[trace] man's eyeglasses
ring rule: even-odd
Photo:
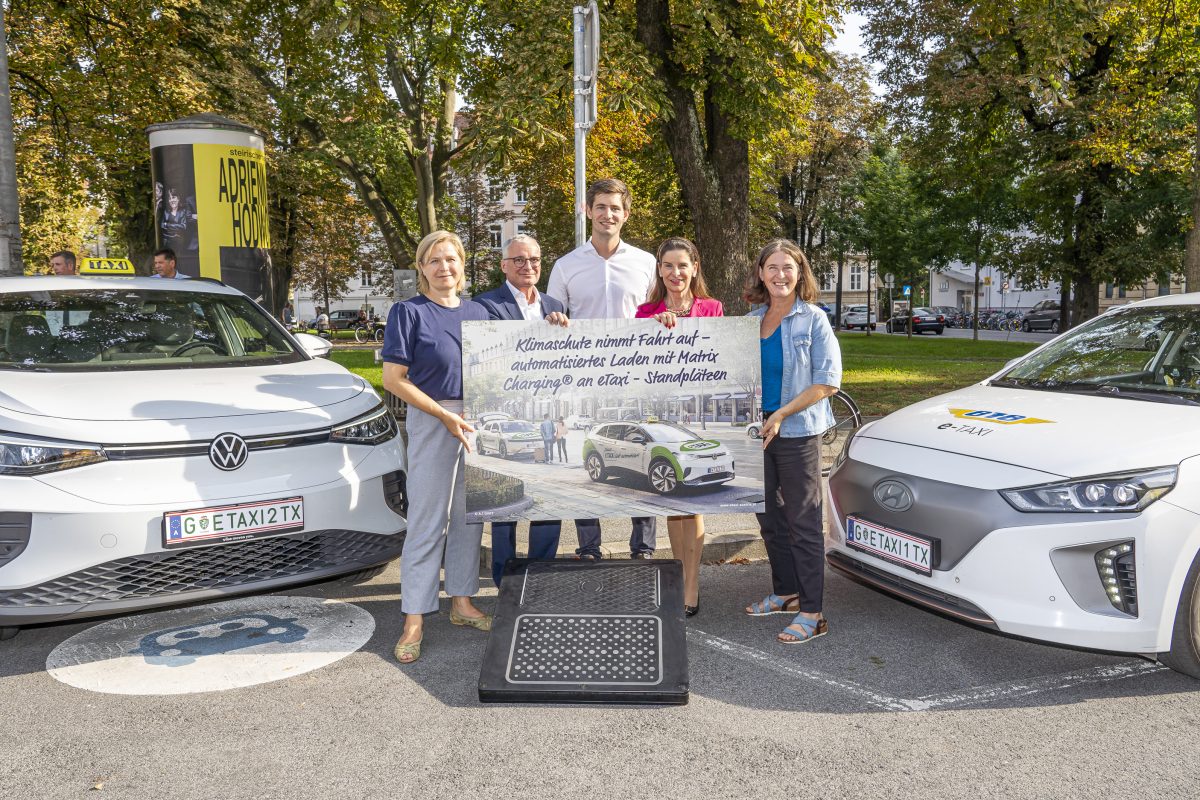
[[[527,258],[523,256],[506,258],[502,259],[502,260],[514,262],[512,263],[519,268],[523,268],[527,266],[540,267],[542,260],[540,257],[535,257]]]

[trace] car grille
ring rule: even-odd
[[[0,567],[13,560],[22,553],[29,541],[32,523],[32,512],[0,512]]]
[[[39,585],[0,593],[0,608],[46,607],[116,601],[172,595],[194,591],[227,589],[280,578],[295,577],[343,566],[371,566],[398,556],[404,540],[403,535],[388,535],[342,530],[323,530],[243,542],[122,558],[72,573]]]
[[[212,440],[165,443],[139,445],[103,445],[104,451],[109,460],[130,460],[154,458],[171,458],[208,455]],[[315,430],[244,437],[249,452],[277,449],[326,443],[330,440],[330,428]]]

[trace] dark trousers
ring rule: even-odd
[[[560,459],[561,462],[566,463],[567,461],[567,447],[566,438],[564,437],[556,440]]]
[[[799,595],[799,611],[814,613],[822,611],[824,567],[824,540],[822,526],[822,497],[820,477],[820,442],[817,436],[786,438],[776,436],[764,451],[765,512],[757,515],[772,572],[773,593],[780,596]]]
[[[545,461],[548,463],[553,460],[553,444],[554,440],[543,438],[543,442],[545,455]]]
[[[653,553],[656,545],[656,517],[632,518],[633,527],[629,543],[631,553]],[[601,528],[599,519],[576,519],[575,523],[580,547],[575,552],[580,555],[592,555],[599,556],[601,552]]]
[[[516,522],[492,522],[491,527],[492,555],[492,575],[494,583],[499,587],[504,566],[508,560],[516,556]],[[561,526],[561,521],[533,521],[530,526],[529,549],[528,558],[533,559],[554,559],[557,555]]]

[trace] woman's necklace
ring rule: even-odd
[[[678,316],[688,316],[694,304],[694,297],[686,303],[686,306],[676,307],[672,307],[669,302],[666,304],[667,308],[666,310]]]

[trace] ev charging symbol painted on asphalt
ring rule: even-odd
[[[209,692],[267,683],[325,667],[357,651],[371,638],[375,625],[372,615],[354,604],[319,598],[292,596],[267,596],[246,598],[113,619],[87,629],[59,644],[47,659],[47,670],[54,678],[75,687],[108,694],[157,695]]]

